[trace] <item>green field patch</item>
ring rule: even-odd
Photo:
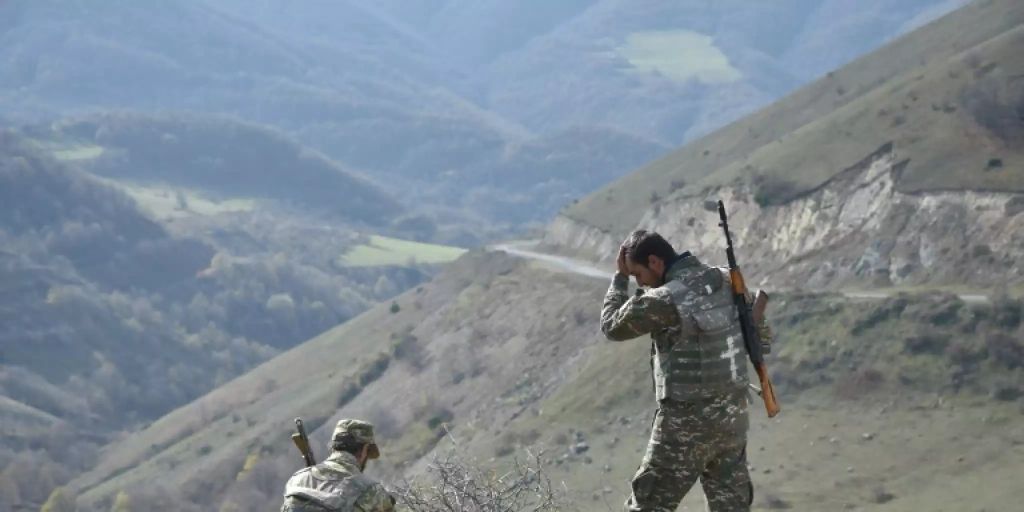
[[[65,140],[36,139],[31,142],[42,151],[50,154],[59,161],[69,162],[89,160],[97,158],[103,155],[105,151],[104,147],[91,143],[91,141],[82,141],[69,139]]]
[[[730,64],[728,57],[713,43],[713,37],[687,30],[675,30],[671,31],[651,31],[637,32],[627,36],[626,43],[617,49],[618,54],[629,61],[637,72],[657,72],[677,82],[696,80],[706,84],[716,84],[734,82],[742,77],[742,73]]]
[[[394,266],[417,264],[438,264],[453,261],[465,253],[465,249],[456,247],[410,241],[381,236],[372,235],[368,243],[357,246],[339,258],[339,262],[342,266],[353,267]]]
[[[56,149],[51,152],[56,159],[63,161],[77,161],[94,159],[100,157],[104,152],[104,148],[100,146],[96,145],[83,144],[83,145],[68,146],[60,149]]]
[[[226,213],[250,211],[256,207],[256,200],[249,198],[224,198],[212,196],[197,190],[161,184],[141,183],[101,178],[97,178],[105,183],[115,187],[132,197],[140,207],[156,219],[174,219],[197,215],[209,216]]]

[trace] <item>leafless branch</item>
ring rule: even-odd
[[[423,478],[405,482],[393,492],[399,504],[411,512],[552,512],[559,509],[561,494],[552,484],[544,469],[541,452],[533,453],[527,450],[525,458],[514,460],[510,469],[500,474],[459,456],[456,445],[444,454],[435,457]]]

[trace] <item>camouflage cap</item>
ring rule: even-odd
[[[374,428],[371,423],[354,419],[342,419],[337,422],[332,435],[332,440],[336,440],[340,437],[346,435],[350,436],[358,442],[370,445],[369,454],[369,458],[374,459],[379,458],[380,453],[374,437]]]

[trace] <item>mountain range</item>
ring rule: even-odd
[[[766,286],[774,297],[769,316],[779,337],[768,361],[783,404],[782,417],[768,421],[754,403],[749,455],[760,509],[1012,510],[1016,503],[1016,474],[1020,471],[1024,308],[1019,287],[1022,208],[1020,165],[1024,104],[1020,86],[1024,6],[1013,0],[980,0],[905,35],[749,115],[708,134],[567,206],[545,230],[538,249],[607,268],[620,240],[634,227],[652,228],[711,263],[724,264],[713,199],[722,198],[730,208],[742,263],[751,285]],[[361,416],[377,424],[384,458],[370,470],[390,483],[425,474],[432,460],[454,449],[493,469],[538,451],[575,510],[617,508],[646,441],[653,404],[646,340],[604,343],[597,330],[597,311],[607,283],[548,263],[481,248],[461,257],[437,277],[293,348],[103,449],[88,470],[77,474],[66,487],[86,510],[108,509],[122,494],[140,507],[172,501],[180,509],[269,510],[276,508],[281,483],[301,463],[286,439],[295,416],[304,416],[316,447],[323,447],[334,419]],[[419,2],[405,20],[444,20],[460,2]],[[597,16],[607,4],[580,5],[572,20]],[[936,13],[924,8],[898,25],[915,28]],[[516,32],[467,58],[514,46]],[[831,18],[843,4],[827,2],[817,19]],[[852,34],[867,29],[853,18],[842,24]],[[702,507],[695,491],[682,507]],[[797,31],[809,41],[823,33]],[[376,14],[399,4],[383,2]]]

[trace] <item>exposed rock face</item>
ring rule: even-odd
[[[907,164],[889,144],[819,187],[779,206],[760,206],[748,186],[724,187],[704,196],[672,196],[650,207],[637,227],[659,231],[681,249],[688,249],[714,263],[724,263],[724,242],[713,200],[725,200],[740,262],[758,284],[780,287],[827,287],[964,284],[989,286],[1021,279],[1024,238],[1024,218],[1018,207],[1024,194],[956,191],[907,194],[896,190],[900,172]],[[544,243],[564,251],[608,262],[626,233],[607,233],[562,216],[549,227]]]

